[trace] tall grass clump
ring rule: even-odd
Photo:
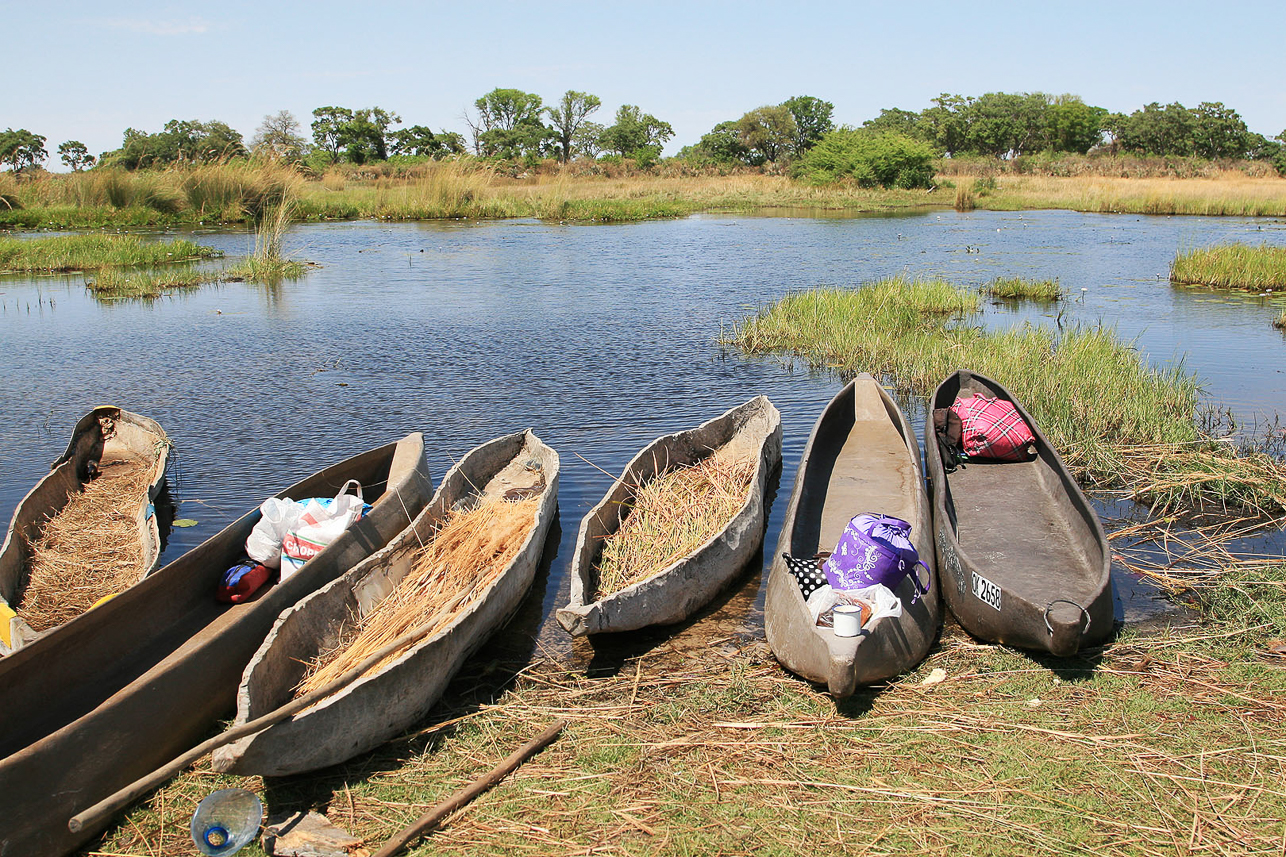
[[[994,298],[1013,300],[1024,299],[1042,301],[1058,301],[1065,297],[1065,292],[1058,279],[1035,280],[1018,277],[998,278],[983,287],[983,293]]]
[[[1286,330],[1286,309],[1283,309],[1272,323],[1274,327],[1280,330]]]
[[[255,236],[255,250],[245,261],[224,271],[222,277],[229,279],[242,279],[247,281],[272,283],[287,278],[297,278],[302,276],[305,270],[304,263],[283,257],[283,246],[285,234],[293,221],[296,204],[292,196],[266,208],[258,220]]]
[[[1170,278],[1172,282],[1207,285],[1212,287],[1253,291],[1286,288],[1286,248],[1266,245],[1252,246],[1236,242],[1178,254],[1171,265]]]
[[[87,234],[45,237],[25,240],[0,237],[0,271],[39,272],[59,272],[116,267],[156,266],[169,263],[214,258],[221,255],[216,249],[182,239],[166,242],[145,242],[137,236],[123,235]]]
[[[968,322],[980,303],[977,295],[948,285],[892,278],[856,290],[818,289],[790,295],[737,324],[729,341],[750,353],[792,352],[814,365],[850,374],[865,371],[887,379],[906,393],[927,397],[945,377],[961,368],[970,368],[1004,383],[1026,406],[1070,468],[1092,485],[1129,487],[1141,499],[1162,507],[1183,503],[1214,502],[1278,513],[1286,509],[1286,468],[1242,453],[1199,433],[1196,422],[1199,388],[1196,378],[1181,368],[1151,368],[1133,346],[1118,340],[1113,330],[1096,326],[1059,332],[1043,327],[1027,327],[992,332]],[[942,293],[954,293],[954,301],[942,299]]]

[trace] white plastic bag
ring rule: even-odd
[[[369,508],[362,499],[360,482],[350,479],[333,499],[312,498],[304,502],[302,513],[283,540],[281,554],[281,580],[285,579],[342,534],[351,523],[361,518]],[[346,493],[351,485],[356,489],[356,496]]]
[[[245,546],[246,554],[256,562],[274,569],[279,568],[281,563],[280,555],[283,540],[302,514],[306,504],[294,501],[288,498],[273,498],[264,501],[260,508],[261,516],[247,540]]]
[[[814,591],[806,602],[815,624],[827,612],[832,611],[837,603],[854,603],[856,599],[862,601],[871,607],[872,612],[863,627],[863,635],[877,620],[887,617],[901,617],[903,610],[901,600],[888,588],[879,584],[853,590],[836,590],[829,586],[823,586]]]

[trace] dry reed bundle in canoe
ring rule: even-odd
[[[413,567],[388,596],[359,621],[346,629],[338,646],[320,655],[311,665],[295,692],[297,697],[328,684],[383,647],[421,626],[432,623],[433,627],[426,637],[434,635],[471,607],[482,596],[518,552],[535,523],[540,500],[539,496],[513,502],[497,497],[466,511],[452,512],[416,560]],[[398,651],[370,669],[375,673],[400,655]]]
[[[18,614],[35,630],[54,628],[78,616],[102,598],[121,591],[139,580],[144,571],[144,555],[138,527],[139,514],[148,500],[147,494],[155,460],[133,458],[101,463],[99,475],[86,484],[83,491],[72,495],[62,510],[43,525],[40,536],[33,543],[28,582],[22,594]]]
[[[605,539],[598,565],[597,598],[603,598],[654,575],[692,551],[725,528],[745,502],[755,473],[756,459],[753,455],[737,455],[718,450],[695,465],[677,468],[647,482],[638,488],[627,515],[617,531]]]

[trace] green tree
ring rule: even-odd
[[[92,167],[96,162],[95,156],[89,153],[86,146],[80,141],[71,140],[60,144],[57,151],[63,164],[77,173],[85,168]]]
[[[1191,111],[1177,102],[1163,107],[1154,101],[1129,115],[1121,129],[1119,141],[1122,150],[1159,155],[1193,156],[1196,150],[1195,141],[1196,120]]]
[[[540,156],[553,141],[555,132],[541,121],[544,110],[540,96],[515,89],[498,88],[474,101],[478,116],[476,121],[466,117],[474,136],[475,150],[479,155],[511,159]]]
[[[908,137],[917,138],[921,136],[923,132],[920,123],[921,115],[913,112],[898,108],[886,108],[881,110],[878,117],[863,122],[862,128],[873,133],[897,133]]]
[[[728,121],[717,124],[711,131],[704,135],[696,145],[690,149],[688,156],[699,160],[722,164],[750,163],[751,152],[744,144],[738,131],[738,123],[734,121]]]
[[[15,173],[40,165],[49,155],[44,147],[47,138],[24,129],[14,130],[10,128],[0,134],[0,162],[9,165],[10,170]]]
[[[435,134],[427,126],[416,125],[393,132],[389,136],[391,153],[399,155],[426,156],[438,159],[454,154],[464,153],[464,138],[458,133],[445,131]]]
[[[964,113],[973,100],[959,95],[943,93],[932,100],[932,106],[921,112],[919,124],[921,131],[917,136],[930,142],[940,153],[950,156],[962,152],[967,142],[967,125]]]
[[[796,96],[786,100],[782,105],[790,112],[795,125],[795,132],[789,148],[791,156],[798,157],[818,142],[823,135],[834,129],[832,117],[834,107],[832,103],[810,96]]]
[[[746,113],[737,122],[737,133],[742,144],[751,155],[751,163],[775,162],[781,157],[791,152],[798,138],[798,129],[791,111],[784,105],[760,107]]]
[[[339,162],[340,153],[345,144],[345,130],[353,119],[353,111],[343,107],[328,106],[314,109],[313,114],[314,119],[311,125],[314,143],[317,149],[328,153],[332,163]]]
[[[241,134],[221,121],[202,122],[193,120],[169,120],[161,132],[153,134],[131,128],[125,130],[122,148],[103,155],[102,162],[130,169],[138,169],[182,163],[207,163],[218,162],[245,155],[246,151]]]
[[[388,155],[387,138],[390,126],[401,123],[401,118],[396,114],[376,107],[355,110],[350,121],[339,131],[347,160],[356,164],[387,160]]]
[[[963,111],[965,126],[965,150],[995,157],[1015,157],[1041,150],[1045,147],[1049,99],[1042,93],[987,93],[969,104]]]
[[[275,114],[265,115],[251,140],[250,147],[253,152],[279,158],[293,163],[302,160],[308,142],[301,135],[302,127],[297,118],[289,110],[282,110]]]
[[[1047,110],[1047,149],[1059,152],[1073,152],[1083,154],[1102,142],[1104,122],[1109,112],[1104,108],[1086,105],[1078,96],[1064,95],[1057,97]]]
[[[603,150],[635,159],[643,164],[651,163],[660,156],[664,143],[673,137],[674,132],[669,123],[660,120],[650,114],[643,114],[638,106],[624,105],[616,112],[615,123],[604,130],[600,138]]]
[[[546,109],[553,126],[559,148],[559,160],[566,164],[576,150],[575,146],[581,128],[585,125],[587,118],[601,107],[601,100],[596,96],[587,93],[569,90],[563,96],[559,106]]]
[[[1245,123],[1237,112],[1219,102],[1203,102],[1191,111],[1194,120],[1193,143],[1195,155],[1210,159],[1245,158],[1251,141],[1251,135]]]
[[[793,171],[796,176],[816,184],[826,184],[844,181],[852,181],[863,187],[926,188],[932,186],[934,151],[930,144],[897,134],[845,128],[830,132],[795,163]]]

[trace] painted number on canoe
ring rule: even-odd
[[[1001,589],[998,585],[974,572],[972,576],[972,591],[975,596],[998,611],[1001,610]]]

